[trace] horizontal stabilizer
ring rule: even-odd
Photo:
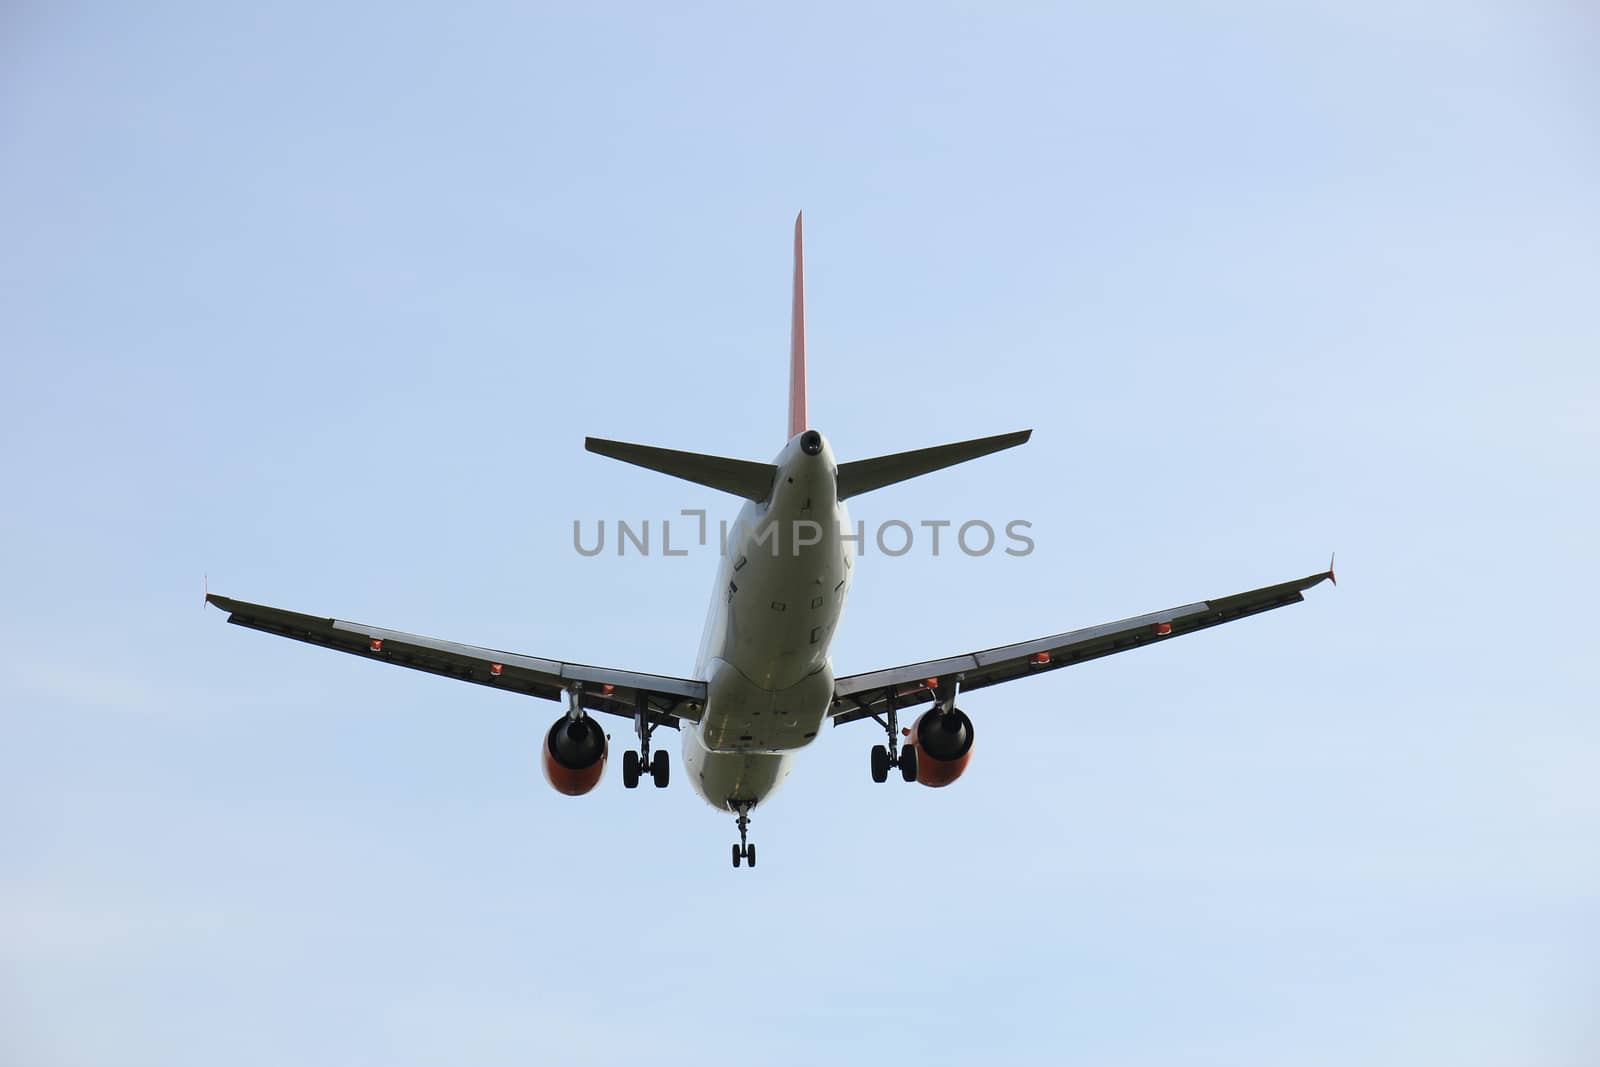
[[[776,465],[588,437],[585,448],[591,452],[752,500],[761,501],[771,494],[777,471]]]
[[[837,483],[838,498],[842,500],[1025,443],[1031,437],[1031,429],[839,464]]]

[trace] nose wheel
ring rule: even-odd
[[[739,804],[736,808],[740,842],[732,846],[731,855],[734,868],[740,867],[742,861],[752,869],[756,863],[756,851],[753,843],[748,842],[747,833],[750,820],[749,811],[752,805],[748,802]]]
[[[873,716],[874,720],[886,729],[887,744],[873,746],[871,753],[871,774],[873,782],[882,783],[888,780],[890,769],[898,767],[905,782],[917,781],[917,752],[915,746],[901,745],[896,704],[892,689],[888,695],[884,717]]]
[[[650,719],[645,693],[640,693],[637,698],[635,713],[635,728],[640,741],[639,751],[629,750],[624,753],[622,773],[624,788],[633,789],[638,786],[641,774],[648,774],[657,788],[666,788],[669,782],[670,770],[668,753],[663,750],[651,754],[651,737],[656,726]]]

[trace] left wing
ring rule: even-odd
[[[926,661],[837,679],[830,715],[836,725],[878,715],[885,711],[892,693],[897,708],[935,701],[937,689],[955,679],[960,691],[978,689],[1139,647],[1302,601],[1304,591],[1326,580],[1335,580],[1330,564],[1330,571],[1244,593],[965,655]]]
[[[324,617],[318,617],[207,594],[206,601],[228,612],[230,623],[383,662],[495,688],[551,700],[565,700],[576,687],[583,708],[633,718],[641,703],[653,723],[677,728],[681,720],[698,721],[706,698],[706,682],[549,660],[468,645]]]

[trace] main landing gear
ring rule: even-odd
[[[747,833],[750,820],[749,812],[753,804],[747,801],[736,804],[737,824],[741,842],[732,846],[732,865],[737,869],[741,864],[741,858],[747,866],[753,868],[756,864],[756,855],[755,844],[747,842]]]
[[[624,753],[622,773],[624,786],[631,790],[638,786],[641,773],[648,774],[657,788],[666,788],[669,782],[670,772],[668,753],[664,749],[651,754],[651,737],[656,726],[650,720],[646,694],[641,692],[637,694],[634,719],[636,732],[640,740],[640,751],[629,750]]]
[[[873,781],[879,783],[886,782],[891,768],[898,767],[905,782],[917,781],[917,752],[914,746],[901,746],[895,694],[892,688],[887,695],[885,718],[872,717],[885,728],[888,740],[886,745],[874,745],[871,751],[871,772]]]

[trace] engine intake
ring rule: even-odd
[[[542,764],[545,776],[553,788],[568,796],[583,795],[593,790],[601,779],[608,753],[608,744],[604,731],[598,723],[586,716],[575,720],[564,716],[554,723],[545,736]]]
[[[970,718],[957,707],[945,712],[935,708],[922,714],[911,728],[910,741],[917,751],[917,781],[928,787],[943,787],[955,781],[965,770],[970,759],[974,738],[974,729]]]

